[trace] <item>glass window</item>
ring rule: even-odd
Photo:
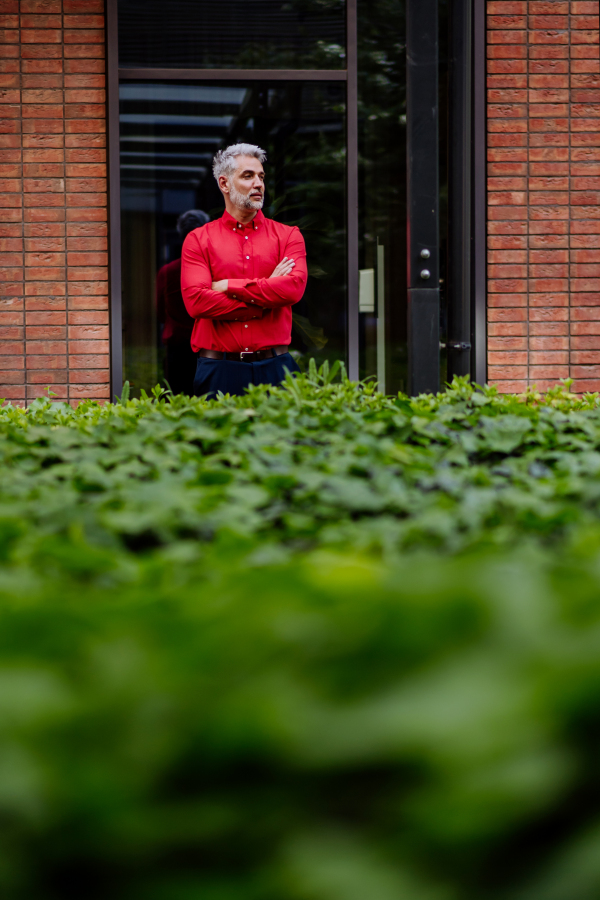
[[[119,64],[123,67],[147,67],[261,69],[345,69],[345,0],[213,0],[119,0]]]
[[[405,13],[403,0],[358,0],[358,113],[360,274],[359,285],[360,333],[361,340],[360,377],[376,376],[382,390],[391,393],[406,389],[407,337],[406,198],[406,82]]]
[[[182,248],[176,221],[185,211],[196,210],[214,220],[223,213],[224,203],[210,167],[216,150],[240,140],[258,144],[268,152],[265,215],[300,227],[307,245],[309,276],[305,298],[293,307],[293,347],[301,366],[312,356],[319,361],[346,358],[346,225],[345,84],[337,82],[169,83],[138,82],[120,85],[120,118],[124,376],[136,390],[181,377],[189,381],[195,360],[185,363],[183,357],[191,352],[183,334],[192,329],[177,293],[177,262]],[[174,310],[165,340],[165,297]],[[180,340],[180,350],[172,339],[174,329]]]

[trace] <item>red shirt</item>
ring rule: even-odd
[[[156,297],[157,317],[160,324],[164,323],[164,327],[161,335],[163,344],[188,344],[191,337],[194,321],[188,314],[184,304],[181,292],[181,259],[177,259],[159,268],[156,279]]]
[[[260,210],[250,224],[242,225],[225,211],[221,218],[191,232],[184,241],[182,256],[181,287],[186,308],[195,321],[191,342],[192,350],[209,349],[232,352],[248,350],[252,351],[291,343],[291,306],[300,300],[306,287],[307,275],[305,244],[299,229],[266,219]],[[296,264],[291,274],[270,278],[271,273],[284,256],[293,258]],[[211,282],[228,279],[227,293],[212,291]]]

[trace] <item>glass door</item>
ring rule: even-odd
[[[213,220],[222,214],[223,202],[210,168],[215,151],[241,139],[258,144],[268,152],[265,215],[300,227],[306,241],[310,277],[304,299],[294,307],[292,348],[302,368],[309,360],[344,359],[352,377],[374,378],[387,393],[406,389],[407,326],[406,201],[406,49],[404,0],[209,0],[109,0],[109,104],[118,111],[111,124],[111,172],[119,168],[119,183],[111,186],[113,257],[121,262],[113,271],[114,390],[127,378],[137,392],[169,378],[161,308],[156,302],[157,281],[182,252],[177,220],[188,210],[199,210]]]

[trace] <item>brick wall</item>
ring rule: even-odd
[[[565,376],[574,377],[576,390],[600,390],[600,72],[598,37],[598,0],[487,0],[489,105],[488,126],[489,224],[488,377],[504,391],[520,391],[533,382],[543,389]],[[50,390],[61,400],[109,397],[109,355],[107,257],[103,0],[0,0],[0,396],[21,404]]]
[[[488,378],[504,392],[520,391],[533,382],[542,390],[564,377],[573,377],[575,391],[600,390],[600,72],[598,37],[599,0],[488,0],[488,177],[489,292],[488,297]]]
[[[0,284],[0,396],[21,404],[46,393],[48,385],[57,398],[75,402],[84,397],[107,398],[109,394],[109,351],[107,271],[107,219],[105,159],[104,24],[104,0],[0,0]]]

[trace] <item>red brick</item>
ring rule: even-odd
[[[3,382],[0,386],[0,395],[4,395],[4,385],[11,384],[23,384],[25,381],[25,375],[24,371],[16,370],[4,370],[0,376],[0,382]],[[5,396],[4,399],[8,399]]]
[[[65,325],[67,314],[65,310],[32,310],[26,312],[26,322],[27,326],[58,325]]]
[[[73,355],[69,356],[69,369],[76,369],[82,368],[86,369],[99,369],[108,368],[109,364],[109,358],[108,354],[96,353],[86,353],[88,354]]]
[[[41,29],[21,29],[20,34],[22,44],[60,44],[62,41],[62,31],[59,29],[39,28]]]
[[[529,51],[529,56],[530,60],[564,60],[569,58],[569,47],[565,44],[559,46],[546,43],[537,46],[533,46],[534,42],[530,42]]]
[[[513,366],[509,365],[490,365],[488,368],[488,378],[490,382],[498,380],[500,381],[505,380],[513,382],[517,379],[523,379],[527,378],[527,365],[521,365]]]
[[[571,346],[572,350],[600,350],[600,333],[584,333],[580,335],[571,335]],[[578,323],[582,325],[585,323]]]
[[[65,28],[64,33],[64,41],[65,45],[72,44],[104,44],[105,37],[103,29],[73,29]]]
[[[84,296],[79,297],[69,296],[69,309],[78,310],[108,310],[108,297]]]
[[[46,15],[53,14],[59,14],[63,11],[60,0],[21,0],[20,7],[21,14],[25,15],[28,14]]]
[[[22,341],[0,341],[0,354],[7,356],[21,356],[24,352],[24,345]]]
[[[0,356],[0,370],[4,371],[11,370],[24,369],[24,360],[23,356],[6,355],[5,357]]]
[[[22,326],[6,326],[2,325],[0,328],[0,341],[6,341],[23,340],[24,334],[24,330]]]
[[[83,385],[71,384],[69,389],[71,396],[79,396],[84,398],[105,399],[110,399],[110,386],[107,384],[97,384],[99,385],[87,384]]]
[[[68,386],[55,383],[47,386],[37,385],[27,385],[27,398],[32,399],[39,397],[47,397],[50,399],[56,399],[60,400],[68,398]]]
[[[66,297],[66,286],[63,277],[62,280],[52,282],[48,281],[44,283],[38,283],[34,282],[25,284],[25,295],[28,297]],[[58,269],[54,271],[61,272],[64,271]]]
[[[87,266],[82,268],[76,267],[69,267],[67,270],[67,277],[69,282],[76,281],[105,282],[108,278],[108,271],[106,267],[99,267]]]
[[[25,399],[24,388],[16,387],[4,386],[1,391],[3,401],[4,400],[10,401],[12,402]],[[17,402],[13,405],[19,405]]]
[[[34,310],[62,311],[65,312],[66,297],[50,297],[32,296],[27,298],[25,304],[27,311]]]
[[[498,363],[500,354],[509,351],[526,351],[528,343],[526,335],[522,337],[512,336],[491,336],[488,329],[488,357],[491,362],[494,358]]]
[[[55,325],[53,326],[47,325],[41,326],[30,326],[26,327],[26,336],[27,340],[48,340],[52,339],[59,340],[64,340],[66,337],[66,327]],[[28,349],[30,346],[28,343]]]
[[[68,316],[69,325],[108,325],[109,317],[107,310],[83,310],[79,311],[69,311]]]
[[[80,14],[104,13],[104,0],[63,0],[63,10],[65,14]]]
[[[85,385],[86,384],[106,384],[110,382],[110,369],[73,369],[70,373],[70,380],[71,384]]]
[[[526,263],[528,255],[526,249],[507,249],[503,247],[500,249],[488,251],[488,262],[504,265],[511,263]],[[515,238],[510,238],[507,240],[515,240]],[[523,240],[521,237],[516,240]]]
[[[568,336],[568,324],[567,322],[538,322],[530,321],[529,326],[529,335],[538,336]],[[568,347],[568,337],[566,337],[565,340]],[[532,342],[532,349],[538,349],[534,347]]]
[[[69,59],[65,59],[65,66],[64,71],[71,74],[82,73],[105,73],[105,61],[102,59],[97,59],[71,58]]]
[[[89,252],[76,253],[78,252],[69,252],[67,260],[68,265],[76,267],[83,266],[83,267],[104,266],[108,264],[108,254],[104,252],[97,253]]]
[[[103,44],[64,44],[63,49],[65,59],[85,58],[86,60],[93,59],[103,59],[105,55],[105,48]]]
[[[68,383],[68,371],[65,369],[62,370],[58,369],[53,370],[44,370],[28,371],[27,376],[28,383],[37,384],[41,384],[53,386],[59,384],[64,384]]]
[[[52,44],[37,44],[21,45],[21,60],[36,59],[41,59],[45,60],[52,59],[62,60],[63,49],[59,42]]]

